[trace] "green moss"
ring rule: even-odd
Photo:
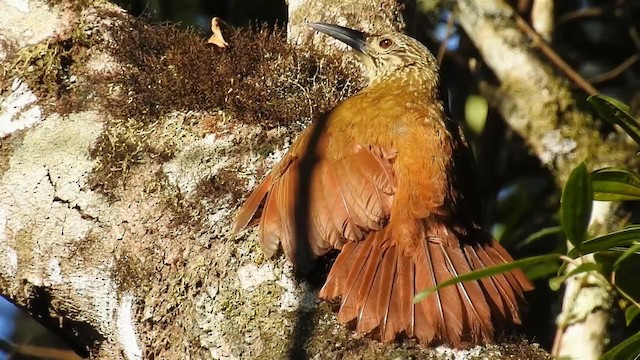
[[[196,196],[188,196],[182,193],[178,187],[171,183],[162,171],[158,171],[155,176],[148,181],[144,189],[145,193],[156,196],[160,201],[162,207],[166,209],[173,227],[177,228],[181,227],[186,228],[190,228],[196,233],[205,228],[206,221],[207,210],[202,203],[200,198]]]
[[[98,162],[90,180],[90,187],[113,199],[114,190],[126,183],[130,170],[145,162],[162,163],[172,158],[183,145],[207,134],[222,131],[220,124],[232,117],[234,126],[240,123],[259,125],[266,130],[285,125],[293,125],[294,129],[332,107],[336,102],[358,90],[346,80],[350,77],[342,69],[339,61],[303,48],[295,48],[287,43],[284,31],[262,27],[233,31],[228,40],[231,46],[224,50],[205,43],[206,36],[193,30],[183,30],[173,25],[154,25],[114,12],[102,11],[99,16],[113,18],[112,25],[100,33],[90,32],[84,16],[62,36],[21,50],[2,69],[4,74],[2,88],[6,89],[14,78],[22,78],[36,94],[45,111],[67,113],[92,108],[107,112],[108,118],[105,130],[90,153]],[[84,67],[90,54],[104,52],[111,56],[122,71],[98,72]],[[261,142],[260,154],[266,155],[273,150],[273,144]],[[222,173],[219,180],[229,184],[235,181]],[[194,118],[203,119],[202,124],[193,122]],[[68,4],[51,0],[57,5]]]
[[[153,131],[147,124],[141,123],[133,119],[113,119],[105,129],[100,137],[90,152],[92,156],[96,158],[97,162],[89,179],[89,184],[93,190],[100,190],[104,193],[108,194],[115,188],[121,185],[132,167],[143,162],[146,158],[148,148],[150,141],[150,132]]]
[[[146,293],[156,278],[155,273],[155,266],[156,262],[152,253],[148,252],[145,254],[132,254],[121,250],[114,258],[114,262],[112,268],[111,277],[115,282],[120,294],[125,294],[132,290],[143,293]]]
[[[341,69],[338,61],[303,49],[296,49],[287,43],[284,32],[263,27],[234,31],[228,40],[232,47],[220,49],[205,43],[205,37],[192,30],[184,30],[172,25],[150,25],[139,19],[125,18],[116,14],[108,15],[121,17],[108,31],[114,40],[101,45],[126,70],[122,73],[90,75],[90,82],[97,93],[98,104],[108,112],[110,117],[105,133],[92,153],[99,162],[91,188],[108,193],[126,180],[127,171],[143,161],[159,159],[165,161],[171,158],[182,143],[193,140],[192,135],[220,131],[220,123],[226,123],[228,117],[232,117],[235,123],[256,124],[268,129],[284,125],[301,123],[330,108],[340,99],[357,90],[345,80],[349,77]],[[180,129],[165,129],[157,123],[174,113],[199,114],[215,114],[201,124],[189,124]],[[269,144],[260,149],[261,153],[269,153],[273,147]],[[190,132],[189,139],[176,136],[176,131],[186,134]],[[159,137],[150,142],[147,132]]]
[[[14,150],[20,147],[24,137],[24,133],[19,133],[7,139],[3,139],[0,143],[0,178],[4,177],[4,174],[9,168],[10,161]]]
[[[108,2],[104,0],[44,0],[46,4],[52,7],[59,7],[74,11],[78,13],[82,11],[83,9],[95,7],[96,5]]]
[[[109,30],[114,38],[113,45],[108,50],[120,64],[128,65],[128,74],[109,76],[99,82],[122,86],[127,98],[112,99],[117,106],[105,106],[115,117],[145,119],[150,122],[165,114],[176,111],[197,111],[214,112],[219,109],[229,112],[239,121],[247,123],[257,123],[270,127],[287,124],[311,117],[310,111],[324,111],[334,105],[337,100],[353,91],[346,81],[348,77],[340,68],[338,60],[314,53],[307,49],[296,49],[287,43],[284,32],[263,27],[235,31],[228,40],[231,45],[228,49],[220,49],[204,42],[205,37],[192,30],[184,30],[172,25],[152,26],[140,20],[126,18]]]
[[[218,303],[217,310],[222,312],[229,321],[222,321],[221,328],[226,342],[232,344],[245,356],[255,358],[259,355],[267,354],[276,358],[285,358],[287,350],[286,342],[282,342],[282,338],[288,338],[292,327],[288,320],[281,316],[273,316],[274,307],[283,292],[282,288],[274,282],[266,282],[250,292],[241,292],[237,291],[225,292],[229,296]],[[251,329],[257,329],[257,335],[262,343],[263,348],[260,352],[253,344],[245,340],[246,332]]]
[[[33,229],[28,225],[22,227],[15,235],[14,239],[15,243],[14,249],[17,253],[18,260],[18,264],[28,263],[32,262],[31,258],[33,257],[33,253],[32,255],[33,248],[32,244],[33,240]]]
[[[74,91],[74,81],[71,75],[84,66],[88,50],[93,44],[94,39],[87,35],[83,18],[79,19],[76,23],[71,25],[68,33],[28,47],[24,47],[11,56],[10,61],[5,62],[0,70],[4,75],[0,81],[0,89],[7,89],[16,77],[27,83],[30,89],[37,95],[39,104],[46,110],[62,113],[68,113],[70,109],[84,103],[84,100],[71,95]]]

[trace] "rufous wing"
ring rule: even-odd
[[[329,150],[331,134],[325,134],[315,149],[313,159],[307,156],[309,131],[305,131],[284,158],[249,196],[236,217],[233,228],[234,234],[247,227],[262,205],[262,212],[259,225],[259,237],[261,246],[266,257],[272,257],[280,245],[289,260],[303,273],[310,268],[312,258],[324,254],[332,248],[341,249],[346,241],[360,241],[368,231],[381,229],[388,219],[396,187],[396,183],[392,167],[395,154],[393,150],[370,146],[353,145],[338,152]],[[340,155],[327,156],[331,153]]]

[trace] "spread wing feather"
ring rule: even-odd
[[[247,226],[258,211],[263,206],[260,222],[259,237],[265,256],[270,257],[277,251],[278,246],[282,246],[283,252],[298,268],[310,269],[308,262],[314,260],[300,254],[299,247],[307,246],[315,256],[322,255],[333,248],[342,249],[346,241],[360,241],[368,231],[380,229],[388,218],[396,186],[392,166],[393,157],[395,153],[391,150],[374,147],[355,146],[337,158],[318,156],[311,170],[303,168],[304,159],[300,156],[310,132],[306,131],[300,140],[248,198],[239,211],[232,230],[237,233]],[[296,215],[300,216],[301,210],[309,214],[304,239],[296,239]],[[300,180],[308,175],[308,194],[301,194]],[[318,146],[328,147],[331,141],[326,139],[320,141]],[[327,154],[326,149],[318,149],[317,154]],[[309,209],[301,209],[300,205],[309,206]]]

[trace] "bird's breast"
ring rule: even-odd
[[[439,100],[401,91],[382,92],[375,90],[362,93],[353,97],[341,104],[332,116],[336,148],[350,149],[354,146],[377,146],[393,149],[397,154],[394,164],[394,171],[398,180],[398,190],[396,196],[398,208],[406,209],[414,216],[425,216],[443,205],[451,183],[452,139],[445,125],[443,107]]]

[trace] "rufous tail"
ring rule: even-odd
[[[412,253],[403,252],[390,237],[387,228],[369,233],[363,241],[346,243],[337,258],[320,293],[320,298],[342,297],[338,318],[343,324],[355,320],[357,331],[365,333],[376,332],[384,342],[395,340],[397,334],[404,332],[406,336],[418,338],[421,343],[430,344],[442,343],[460,347],[465,345],[492,342],[496,333],[511,325],[520,323],[519,309],[524,300],[523,292],[532,289],[532,285],[520,270],[446,287],[432,294],[420,303],[412,303],[415,295],[426,288],[434,286],[453,277],[470,271],[508,262],[513,260],[502,246],[481,230],[475,229],[466,235],[457,235],[443,224],[432,224]]]

